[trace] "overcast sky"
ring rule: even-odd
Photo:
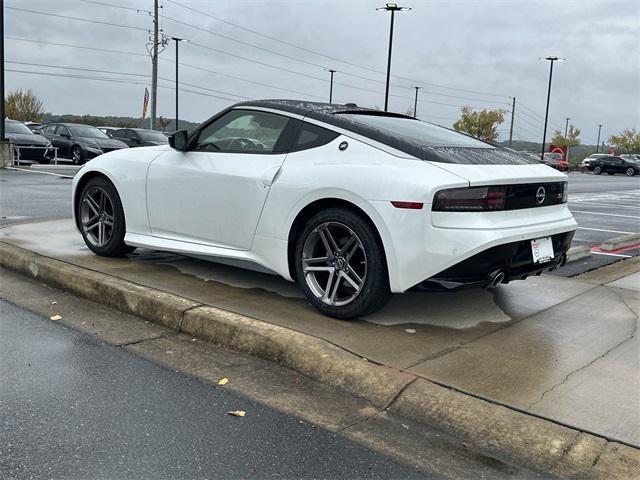
[[[511,96],[517,97],[514,139],[541,141],[550,62],[537,59],[554,54],[567,60],[555,63],[550,110],[550,131],[564,128],[566,116],[581,130],[583,143],[595,143],[598,123],[604,124],[603,137],[640,124],[640,3],[636,0],[527,0],[407,0],[413,10],[396,14],[390,109],[404,113],[413,106],[414,86],[420,86],[418,117],[450,127],[464,105],[510,110]],[[334,102],[383,107],[390,14],[375,10],[383,1],[273,0],[160,0],[163,33],[191,40],[180,45],[181,81],[189,84],[181,94],[180,117],[200,122],[229,104],[248,98],[302,98],[321,101],[329,100],[329,69],[335,69]],[[45,73],[39,75],[7,71],[6,91],[31,88],[43,101],[46,112],[140,117],[144,85],[150,85],[151,61],[146,52],[153,0],[5,0],[5,60],[32,64],[6,63],[6,69]],[[165,117],[174,117],[173,87],[175,48],[173,42],[160,54],[158,112]],[[111,23],[105,25],[15,10],[11,7]],[[107,52],[33,42],[33,40],[124,52]],[[500,130],[502,138],[508,138],[508,113]],[[114,72],[106,73],[69,69],[73,67]],[[211,15],[245,29],[216,20]],[[178,4],[202,11],[197,13]]]

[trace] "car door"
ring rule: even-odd
[[[626,170],[625,163],[624,159],[618,157],[613,159],[612,160],[612,161],[615,173],[625,173]]]
[[[257,224],[272,183],[285,158],[293,137],[291,133],[294,123],[288,117],[268,112],[245,109],[233,109],[218,117],[191,138],[188,152],[172,150],[157,157],[150,165],[147,182],[147,207],[152,235],[165,238],[243,250],[250,249]]]

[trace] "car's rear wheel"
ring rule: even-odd
[[[125,220],[123,208],[118,194],[114,186],[105,177],[96,177],[89,180],[82,190],[77,211],[78,219],[83,238],[87,246],[95,253],[102,256],[115,257],[125,255],[135,249],[124,244],[125,228]]]
[[[626,171],[626,175],[630,177],[635,175],[635,170],[633,168],[629,167]]]
[[[81,147],[77,145],[72,147],[71,154],[71,159],[73,163],[74,164],[78,165],[84,163],[84,155]]]
[[[298,240],[295,254],[297,279],[311,304],[323,314],[340,319],[351,319],[372,313],[383,307],[391,298],[385,255],[381,242],[374,229],[362,216],[344,208],[332,208],[318,213],[309,220]]]
[[[600,175],[602,172],[602,168],[599,166],[595,166],[593,170],[593,173],[596,175]]]

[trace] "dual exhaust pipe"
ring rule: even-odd
[[[499,285],[505,281],[506,275],[505,271],[499,270],[490,276],[490,280],[487,286],[489,288],[495,288]],[[548,270],[554,270],[557,268],[564,266],[567,262],[568,258],[566,253],[562,255],[562,256],[557,264]]]

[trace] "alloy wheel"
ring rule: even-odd
[[[111,239],[114,232],[114,210],[113,203],[107,192],[102,188],[98,186],[94,186],[87,190],[81,202],[80,211],[80,218],[83,231],[87,240],[96,247],[104,247]]]
[[[628,168],[626,171],[626,175],[632,177],[630,176],[634,176],[635,172],[636,171],[632,168]]]
[[[302,265],[305,281],[314,296],[326,304],[332,306],[344,306],[354,301],[361,293],[367,279],[367,256],[362,242],[355,232],[345,224],[335,221],[329,221],[321,224],[312,230],[306,239],[302,251]]]
[[[72,150],[72,162],[75,164],[80,164],[82,160],[82,152],[80,148],[75,146]]]

